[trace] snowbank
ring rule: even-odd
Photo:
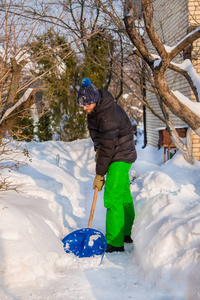
[[[95,170],[93,145],[90,139],[68,143],[56,142],[34,143],[25,144],[29,149],[32,161],[29,165],[18,170],[9,172],[10,180],[22,184],[20,194],[13,191],[1,195],[0,206],[0,299],[21,299],[25,300],[38,299],[80,299],[80,289],[82,293],[82,299],[126,299],[133,298],[137,300],[146,299],[185,299],[190,300],[199,299],[200,291],[199,285],[200,275],[199,255],[200,237],[200,161],[190,166],[178,152],[170,161],[163,165],[163,149],[159,150],[151,147],[141,148],[140,141],[137,145],[138,158],[131,168],[130,176],[133,180],[131,186],[136,212],[136,217],[132,235],[134,242],[134,252],[106,254],[100,267],[92,260],[81,260],[64,252],[61,240],[64,236],[73,231],[87,226],[93,194],[92,186]],[[106,211],[103,205],[103,193],[99,193],[93,224],[94,228],[105,234],[105,217]],[[11,291],[15,292],[16,297],[11,297]],[[30,294],[27,289],[32,287]]]
[[[132,187],[132,192],[135,199],[136,216],[133,233],[135,249],[136,254],[140,263],[149,279],[167,290],[174,290],[175,295],[179,297],[188,290],[188,299],[198,299],[199,283],[195,282],[192,278],[199,278],[200,274],[199,264],[200,236],[200,199],[199,194],[200,190],[199,179],[199,174],[200,162],[196,161],[194,166],[188,164],[183,158],[182,154],[176,154],[174,158],[160,167],[160,171],[151,171],[136,179]],[[189,295],[196,290],[196,297]],[[132,176],[135,172],[133,167]],[[189,286],[188,285],[188,278],[190,278]]]

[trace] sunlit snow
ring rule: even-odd
[[[41,143],[32,142],[26,145],[29,150],[32,161],[28,166],[9,172],[10,179],[17,183],[23,184],[20,194],[13,191],[1,195],[0,206],[0,299],[5,300],[61,300],[88,299],[109,300],[133,299],[137,300],[200,299],[200,262],[199,258],[200,242],[200,161],[191,166],[183,158],[181,153],[177,152],[171,160],[163,165],[163,149],[158,149],[148,146],[142,150],[143,141],[141,136],[137,145],[138,158],[130,170],[131,190],[135,205],[136,217],[132,233],[132,237],[134,241],[134,250],[127,244],[125,253],[111,253],[105,255],[100,266],[97,258],[79,258],[73,255],[65,253],[61,239],[66,235],[76,230],[87,226],[93,195],[92,183],[95,173],[94,152],[92,143],[90,139],[80,140],[69,143],[52,141]],[[103,192],[99,192],[92,227],[105,234],[105,221],[106,211],[103,205]]]

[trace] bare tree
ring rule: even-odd
[[[0,97],[0,142],[2,161],[0,158],[0,168],[16,168],[15,155],[15,151],[10,159],[13,161],[12,165],[3,164],[3,159],[7,160],[6,153],[11,155],[11,148],[19,151],[19,147],[15,146],[8,149],[8,142],[12,141],[13,134],[17,137],[21,135],[16,128],[14,134],[13,130],[17,117],[22,118],[29,115],[31,106],[35,101],[35,92],[46,88],[42,78],[55,68],[61,72],[62,60],[59,58],[65,59],[69,56],[88,38],[87,33],[84,33],[80,36],[75,36],[70,30],[70,25],[68,21],[70,18],[68,9],[73,3],[67,0],[62,2],[49,1],[13,0],[5,0],[0,2]],[[63,45],[48,46],[52,43],[47,43],[42,49],[38,46],[41,41],[40,37],[44,38],[53,36],[54,32],[62,35],[67,34],[68,39]],[[51,67],[47,69],[44,68],[43,72],[39,72],[38,62],[47,58],[54,57]],[[22,152],[26,158],[27,153],[22,148]],[[7,186],[3,178],[0,182],[4,182],[3,187]],[[63,55],[56,56],[56,53],[60,53],[63,51]],[[3,190],[2,184],[0,184],[0,190]],[[38,51],[34,50],[38,47]]]
[[[140,0],[141,8],[141,14],[144,22],[143,29],[150,40],[154,49],[154,53],[150,52],[146,45],[145,41],[141,36],[140,32],[141,28],[138,29],[136,20],[135,1],[125,1],[125,17],[124,19],[127,32],[134,46],[135,46],[134,53],[140,57],[145,63],[151,74],[152,85],[155,91],[163,113],[165,123],[171,135],[176,146],[183,152],[185,159],[191,163],[194,162],[191,149],[191,143],[188,143],[187,148],[178,135],[169,117],[168,109],[175,115],[181,119],[200,136],[200,117],[189,107],[188,103],[181,101],[180,94],[173,92],[169,86],[166,79],[166,73],[169,68],[183,75],[187,80],[196,98],[196,101],[199,102],[199,96],[197,92],[198,87],[198,83],[192,79],[191,73],[191,69],[195,72],[191,62],[187,62],[190,64],[190,68],[184,69],[181,64],[175,64],[173,61],[185,47],[189,45],[200,37],[200,27],[186,36],[170,50],[165,47],[155,29],[153,22],[153,1],[145,0]],[[190,129],[187,133],[191,134]],[[158,54],[156,56],[152,54]]]
[[[46,73],[51,72],[54,68],[59,66],[63,62],[59,59],[55,59],[51,67],[38,74],[38,61],[45,60],[45,58],[52,56],[56,57],[56,53],[59,53],[65,49],[70,49],[63,57],[63,59],[71,55],[72,53],[87,37],[83,34],[75,39],[70,36],[70,31],[68,31],[68,42],[62,45],[51,47],[47,46],[44,50],[32,51],[33,48],[37,50],[37,45],[42,41],[36,37],[40,36],[44,39],[52,33],[60,31],[62,35],[69,29],[68,20],[69,13],[66,8],[72,5],[72,1],[67,1],[63,4],[57,3],[53,1],[39,1],[40,4],[36,1],[23,0],[19,1],[12,0],[8,1],[5,0],[0,6],[1,25],[0,28],[0,65],[1,69],[0,78],[0,137],[1,141],[5,133],[12,128],[15,118],[29,109],[34,100],[35,90],[44,88],[42,79]],[[30,97],[32,97],[32,101],[27,101]]]
[[[157,0],[137,0],[115,1],[105,1],[97,0],[93,2],[98,2],[100,8],[107,17],[107,21],[113,29],[120,31],[123,35],[123,40],[126,45],[126,58],[129,62],[129,67],[132,61],[133,68],[128,70],[126,65],[120,65],[118,60],[114,62],[123,70],[124,76],[123,80],[125,85],[127,85],[127,78],[131,79],[133,83],[138,81],[130,74],[133,72],[139,76],[141,89],[146,89],[156,95],[161,110],[161,114],[156,112],[149,102],[147,98],[139,96],[139,100],[155,115],[165,124],[175,144],[182,152],[186,160],[191,163],[194,163],[191,144],[191,129],[200,136],[200,116],[191,108],[189,99],[185,102],[181,93],[175,93],[169,85],[166,78],[166,72],[171,69],[178,74],[182,75],[187,81],[196,98],[196,101],[199,102],[198,88],[200,79],[196,81],[192,77],[195,72],[196,79],[198,77],[190,59],[186,60],[184,65],[180,63],[175,63],[176,59],[186,47],[190,47],[192,43],[200,37],[200,28],[198,27],[193,31],[188,34],[179,42],[172,47],[166,47],[162,41],[155,28],[153,20],[154,6]],[[169,111],[186,123],[190,128],[188,131],[187,145],[184,144],[177,132],[170,117]],[[146,85],[144,85],[143,76],[145,76]],[[128,83],[128,89],[134,91]],[[168,5],[166,1],[165,5]]]
[[[189,34],[170,50],[165,47],[155,29],[153,22],[153,0],[125,0],[109,1],[96,0],[88,1],[84,0],[80,1],[67,0],[62,2],[42,1],[38,7],[38,2],[25,0],[19,1],[12,0],[3,2],[0,6],[1,19],[0,60],[1,67],[0,82],[1,95],[0,102],[0,126],[1,136],[11,125],[12,116],[16,116],[22,109],[27,110],[31,102],[27,101],[38,86],[38,79],[42,78],[45,73],[37,75],[37,61],[62,49],[46,47],[45,51],[32,52],[31,47],[37,48],[38,40],[35,36],[55,30],[67,34],[69,39],[68,47],[80,53],[80,57],[89,56],[87,39],[99,33],[113,34],[115,41],[115,52],[110,51],[110,63],[105,67],[110,74],[109,81],[110,89],[114,90],[116,99],[120,97],[125,90],[133,94],[133,98],[137,97],[142,103],[166,125],[176,146],[181,150],[188,161],[193,162],[192,151],[188,141],[187,148],[177,133],[169,115],[169,110],[187,124],[199,135],[200,117],[186,104],[182,101],[180,95],[172,91],[166,80],[166,73],[169,68],[186,78],[198,102],[198,84],[193,80],[189,70],[195,70],[189,60],[190,68],[185,69],[180,63],[175,65],[174,60],[184,48],[200,37],[199,27]],[[157,113],[141,93],[134,93],[135,86],[140,86],[142,90],[147,89],[156,95],[162,114]],[[100,61],[93,56],[92,63],[101,65]],[[143,76],[147,79],[148,84],[144,85]],[[151,50],[147,45],[147,40],[151,42]],[[61,63],[59,59],[52,67]],[[17,94],[21,100],[17,101]],[[30,72],[31,68],[35,72]]]

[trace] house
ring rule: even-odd
[[[154,15],[153,19],[154,25],[163,43],[168,46],[174,46],[189,32],[195,29],[199,23],[200,19],[200,2],[192,0],[156,0],[153,2],[154,10]],[[147,108],[146,110],[146,132],[147,144],[157,147],[159,139],[159,129],[165,128],[165,124],[151,113]],[[194,100],[189,84],[184,77],[168,69],[166,76],[169,85],[173,90],[177,90],[179,91],[192,100]],[[196,66],[196,70],[200,73],[200,67],[198,68],[198,54],[196,50],[200,49],[198,45],[200,42],[198,39],[194,44],[188,47],[184,51],[176,60],[175,62],[181,62],[186,58],[192,57],[193,64]],[[193,151],[194,157],[198,160],[200,160],[200,138],[193,132]],[[146,95],[148,101],[156,111],[161,113],[161,111],[155,95],[147,90]],[[186,124],[174,115],[170,113],[170,116],[174,124],[178,128],[185,128]]]

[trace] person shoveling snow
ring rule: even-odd
[[[129,171],[137,156],[134,142],[132,125],[126,113],[119,105],[114,102],[114,99],[110,93],[104,90],[98,90],[91,82],[88,78],[84,78],[78,93],[77,104],[82,107],[86,111],[89,131],[93,142],[96,153],[96,175],[94,180],[93,187],[101,191],[105,182],[104,197],[104,205],[107,210],[106,215],[106,235],[107,245],[106,252],[124,251],[124,242],[132,243],[131,232],[135,216],[133,201],[130,190]],[[106,183],[105,181],[106,174]]]

